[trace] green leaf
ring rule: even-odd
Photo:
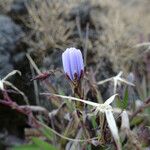
[[[73,103],[70,101],[66,101],[67,107],[69,110],[69,112],[73,112],[75,109],[75,103]]]
[[[34,137],[33,139],[32,137],[33,144],[24,145],[18,146],[15,147],[10,150],[57,150],[57,148],[50,144],[38,138]]]
[[[40,130],[47,139],[52,140],[53,140],[53,134],[51,130],[47,127],[46,126],[42,126],[42,128],[40,128]]]
[[[39,119],[41,124],[41,128],[39,129],[44,136],[49,140],[52,141],[53,139],[54,134],[53,133],[49,128],[48,125],[47,127],[43,120],[41,116],[39,116],[39,118],[37,119]]]
[[[91,119],[91,121],[94,129],[95,128],[97,127],[96,119],[96,116],[92,116]]]
[[[33,143],[38,147],[41,149],[46,150],[56,150],[56,148],[52,145],[51,145],[44,141],[38,138],[34,137],[35,138],[32,138]]]
[[[122,108],[122,101],[118,96],[116,99],[116,104],[118,108]]]
[[[136,126],[142,123],[143,122],[143,118],[138,116],[134,117],[130,124],[131,124],[131,126],[135,125],[133,126],[137,125]]]
[[[128,87],[127,89],[126,87],[124,96],[123,101],[123,109],[126,109],[128,105],[128,98],[129,100],[128,91]]]
[[[89,150],[91,150],[91,144],[88,144],[86,149]]]
[[[28,145],[25,145],[17,146],[11,149],[12,150],[40,150],[36,145],[32,144]]]
[[[122,109],[126,109],[128,105],[128,88],[126,88],[125,91],[123,100],[122,100],[118,97],[116,101],[117,107],[121,108]]]

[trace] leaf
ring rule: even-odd
[[[97,83],[98,85],[103,84],[106,82],[113,80],[113,77],[100,81]]]
[[[69,96],[65,96],[56,94],[48,93],[41,93],[41,95],[53,96],[58,97],[65,99],[69,99],[70,100],[82,102],[89,105],[96,107],[100,105],[101,104],[97,103],[91,101],[85,100],[78,98]]]
[[[68,100],[69,101],[66,101],[67,106],[69,110],[69,112],[73,112],[75,110],[75,106],[73,102],[72,104],[72,102]]]
[[[128,92],[128,88],[126,88],[125,91],[123,101],[123,109],[126,109],[128,105],[128,98],[129,100]]]
[[[104,104],[109,105],[114,101],[116,96],[118,95],[116,94],[114,94],[114,95],[110,97],[110,98],[106,100]]]
[[[122,109],[126,109],[128,105],[128,88],[126,88],[124,95],[124,97],[122,101],[119,97],[118,97],[116,101],[117,108],[118,107]]]
[[[126,80],[122,78],[119,78],[120,81],[127,84],[128,85],[135,86],[133,83],[129,82]]]
[[[88,144],[86,149],[89,150],[93,149],[91,148],[91,144]]]
[[[121,115],[121,128],[122,130],[126,129],[130,129],[129,117],[127,112],[124,110]]]
[[[97,127],[96,119],[96,116],[92,116],[94,117],[91,117],[91,121],[94,129],[95,128]]]
[[[142,117],[138,116],[137,116],[133,118],[130,124],[132,126],[137,126],[142,123],[144,119]]]
[[[111,111],[107,110],[109,111],[105,111],[106,118],[109,128],[116,143],[117,147],[118,150],[121,150],[121,145],[119,136],[118,132],[118,128],[117,127],[116,122],[113,115]]]
[[[49,144],[46,142],[38,138],[34,137],[35,138],[32,138],[33,143],[41,149],[46,150],[57,150],[53,145]]]
[[[40,150],[36,145],[32,144],[28,145],[25,145],[17,146],[11,149],[12,150]]]
[[[32,137],[33,144],[25,145],[17,146],[11,149],[12,150],[57,150],[54,146],[38,138],[34,137],[33,139]]]
[[[2,80],[0,80],[0,89],[3,90],[4,90],[4,85]]]
[[[116,104],[118,108],[122,108],[122,100],[118,97],[117,96],[116,103]]]
[[[12,76],[17,73],[21,76],[21,72],[18,70],[13,70],[13,71],[9,73],[2,79],[3,81],[7,80],[10,76]]]
[[[40,130],[47,139],[52,140],[53,140],[53,136],[54,136],[51,130],[46,126],[42,126],[40,129]]]
[[[33,144],[30,144],[18,146],[15,147],[11,150],[57,150],[57,148],[50,144],[38,138],[34,137],[32,139]],[[47,127],[46,129],[46,126],[43,126],[40,130],[42,131],[45,136],[49,139],[52,139],[52,134],[51,129],[50,131]]]

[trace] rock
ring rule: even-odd
[[[29,0],[14,0],[14,2],[13,2],[11,7],[10,12],[12,15],[26,15],[27,13],[27,9],[26,4],[30,3],[29,2]]]
[[[8,17],[3,15],[0,15],[0,54],[3,51],[12,52],[14,51],[19,43],[20,40],[24,35],[23,31],[22,31],[20,26],[16,25],[11,19],[11,18]]]
[[[9,59],[10,61],[10,57],[9,53],[3,52],[5,53],[1,53],[0,51],[0,78],[2,78],[8,73],[12,70],[13,70],[13,66],[14,65],[10,64]]]
[[[0,76],[1,78],[8,73],[14,68],[12,62],[12,54],[15,53],[16,50],[18,45],[19,45],[21,39],[24,34],[20,27],[13,22],[9,17],[2,15],[0,15]]]
[[[21,27],[14,22],[10,17],[2,15],[0,15],[0,78],[2,78],[14,69],[19,70],[22,72],[22,76],[21,77],[16,75],[12,78],[11,77],[11,82],[15,84],[15,86],[19,88],[22,91],[28,96],[28,98],[32,100],[31,104],[34,103],[34,94],[31,92],[34,92],[32,83],[30,83],[31,74],[30,69],[29,62],[26,57],[25,54],[27,47],[22,41],[22,37],[24,36],[24,32],[23,32]],[[15,100],[18,99],[19,98],[20,100],[20,97],[17,96],[17,98],[15,96]],[[23,103],[22,100],[21,103]]]
[[[4,15],[0,15],[0,78],[2,78],[5,76],[14,69],[19,70],[22,72],[22,76],[17,75],[17,74],[8,80],[13,84],[19,89],[25,93],[30,101],[30,104],[35,104],[34,101],[34,90],[33,85],[30,81],[31,75],[30,69],[29,62],[26,57],[25,54],[27,47],[22,41],[22,37],[24,36],[24,32],[22,30],[21,26],[17,25],[10,17]],[[22,115],[22,114],[17,112],[16,110],[6,106],[1,105],[0,103],[0,136],[3,135],[3,131],[6,131],[8,134],[4,137],[0,138],[0,149],[7,147],[7,148],[12,145],[20,144],[21,143],[23,138],[24,138],[24,127],[27,126],[27,121],[26,116]],[[25,103],[21,95],[13,93],[9,93],[9,95],[12,99],[12,100],[16,102],[20,105]],[[0,99],[3,99],[2,93],[0,90]]]

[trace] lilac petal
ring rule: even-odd
[[[78,54],[78,50],[76,50],[75,55],[76,59],[75,57],[77,69],[78,79],[80,77],[81,67],[80,66],[80,62],[78,61],[79,55]]]
[[[78,55],[77,59],[77,63],[78,67],[79,77],[81,74],[81,70],[85,71],[84,70],[84,66],[82,54],[80,50],[77,50],[77,55]]]
[[[71,70],[69,60],[70,62],[69,57],[69,52],[67,49],[62,55],[62,59],[64,71],[67,75],[68,73],[68,75],[72,81],[73,78],[71,74]]]
[[[71,73],[73,77],[74,80],[74,74],[77,73],[78,74],[77,70],[78,72],[77,66],[76,53],[76,49],[74,48],[70,48],[69,56],[71,57],[69,57],[70,59]]]

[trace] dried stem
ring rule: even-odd
[[[148,97],[147,100],[145,100],[144,104],[139,107],[131,116],[130,120],[132,120],[137,114],[141,112],[146,108],[150,107],[150,97]]]

